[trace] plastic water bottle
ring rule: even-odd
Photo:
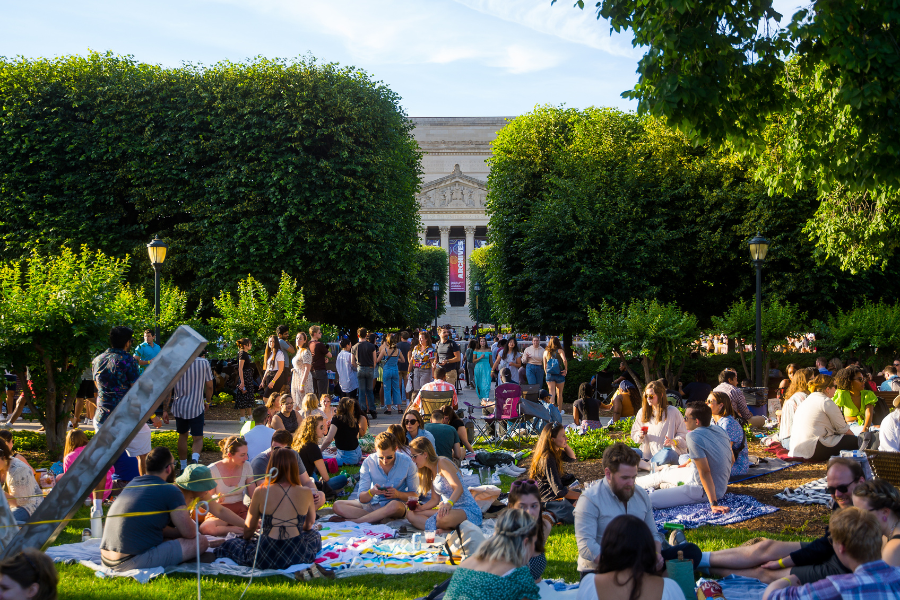
[[[495,470],[492,475],[491,479],[491,483],[494,485],[502,485],[502,481],[501,481],[499,473]]]
[[[103,527],[102,522],[103,515],[102,504],[102,500],[94,500],[93,507],[90,514],[91,520],[91,537],[96,538],[102,538],[102,531]]]
[[[85,542],[91,539],[91,529],[87,528],[84,528],[82,534],[82,542]]]

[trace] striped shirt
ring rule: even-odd
[[[744,420],[749,421],[753,417],[752,413],[748,409],[744,395],[742,391],[734,386],[723,382],[714,388],[713,391],[726,393],[729,397],[732,404],[733,412]]]
[[[174,399],[172,403],[170,413],[175,417],[181,419],[192,419],[204,412],[205,394],[205,383],[213,380],[213,376],[209,361],[205,358],[197,357],[191,365],[174,386]]]

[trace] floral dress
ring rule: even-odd
[[[715,423],[726,431],[734,449],[740,447],[742,441],[744,441],[744,447],[735,459],[731,471],[731,476],[742,475],[747,473],[749,469],[749,455],[744,431],[740,424],[732,416],[725,416]]]
[[[245,391],[240,391],[240,378],[238,378],[236,391],[234,395],[235,404],[235,408],[239,410],[244,409],[250,409],[256,406],[256,397],[257,388],[255,382],[255,368],[249,353],[241,351],[238,356],[238,363],[240,366],[240,361],[244,360],[243,376]]]
[[[525,599],[536,600],[541,597],[540,591],[531,574],[527,564],[502,576],[460,567],[455,571],[444,595],[444,600],[520,600]]]
[[[306,394],[314,392],[311,373],[312,354],[309,350],[304,348],[297,352],[292,360],[293,370],[291,385],[291,396],[297,405],[301,404]],[[300,378],[301,373],[305,365],[309,365],[305,381],[301,385]]]

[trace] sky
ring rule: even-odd
[[[611,35],[607,21],[597,20],[594,10],[573,8],[574,0],[561,0],[551,7],[550,0],[277,0],[153,0],[80,0],[29,2],[0,1],[0,56],[50,57],[99,51],[133,56],[139,61],[176,67],[186,62],[210,65],[222,60],[240,61],[257,56],[287,58],[312,55],[320,61],[360,67],[400,95],[402,106],[408,116],[517,116],[545,104],[573,107],[608,106],[631,110],[637,106],[619,95],[637,82],[635,71],[641,52],[631,47],[631,35]]]

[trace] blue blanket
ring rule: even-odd
[[[700,503],[675,507],[666,509],[654,510],[654,517],[659,531],[664,532],[664,523],[675,523],[683,525],[687,529],[691,529],[706,525],[727,525],[741,522],[764,515],[776,512],[778,508],[764,504],[750,496],[728,493],[720,500],[719,505],[730,507],[730,511],[724,514],[712,513],[708,503]]]
[[[718,581],[723,591],[724,597],[730,600],[761,600],[763,593],[768,585],[756,579],[732,575],[730,575]],[[701,578],[698,582],[698,586],[705,579]]]

